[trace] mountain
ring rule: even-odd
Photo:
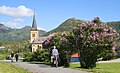
[[[13,42],[18,41],[29,40],[30,38],[30,33],[31,27],[30,26],[26,26],[20,29],[16,29],[16,28],[13,29],[9,27],[5,26],[3,25],[5,24],[0,24],[0,42]],[[71,31],[72,31],[73,27],[77,26],[77,25],[82,23],[86,21],[83,20],[75,19],[76,18],[71,18],[66,20],[62,23],[56,28],[48,32],[41,30],[39,32],[41,37],[42,36],[47,36],[52,33],[56,32]],[[111,22],[106,22],[108,26],[112,27],[114,29],[119,33],[120,33],[120,21],[115,21]]]
[[[72,31],[73,27],[77,26],[77,25],[82,23],[86,21],[83,20],[75,19],[76,18],[72,18],[68,19],[64,22],[61,24],[56,28],[50,31],[43,35],[46,36],[47,36],[52,33],[57,32],[70,31]]]
[[[73,30],[71,29],[79,24],[84,23],[82,22],[86,22],[84,20],[74,19],[76,18],[71,18],[67,20],[61,24],[56,28],[46,33],[44,36],[47,36],[52,33],[57,32],[70,31],[71,31]],[[120,21],[116,21],[112,22],[106,22],[108,26],[112,27],[114,29],[119,33],[120,33]]]
[[[0,42],[10,42],[23,41],[25,40],[26,41],[30,39],[30,33],[31,27],[30,26],[26,26],[20,29],[15,28],[11,28],[4,25],[5,24],[0,24]],[[40,30],[39,31],[41,37],[44,33],[46,33],[46,31]]]
[[[113,22],[107,22],[108,26],[112,27],[114,29],[120,34],[120,21],[115,21]]]

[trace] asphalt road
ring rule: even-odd
[[[59,68],[48,66],[50,65],[38,64],[40,63],[37,64],[33,63],[35,64],[26,62],[22,62],[18,61],[20,62],[13,62],[12,64],[16,65],[23,68],[27,69],[33,73],[87,73],[89,72],[79,71],[81,70],[76,70],[68,68],[58,67]],[[120,58],[118,59],[107,61],[100,61],[96,63],[103,63],[116,62],[120,62]],[[0,60],[3,62],[7,62],[11,63],[11,61],[9,60]]]
[[[11,64],[14,64],[23,68],[27,69],[33,73],[87,73],[89,72],[79,71],[81,70],[76,70],[68,68],[58,67],[59,68],[48,66],[50,65],[38,64],[34,64],[26,62],[14,62]],[[9,60],[2,60],[2,62],[10,62],[11,63],[11,61]]]

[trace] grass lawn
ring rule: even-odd
[[[9,63],[0,62],[0,73],[31,73],[29,71],[22,68],[21,68]]]
[[[90,69],[86,69],[80,68],[80,64],[75,63],[71,63],[70,66],[70,68],[78,69],[81,70],[95,73],[120,73],[120,62],[116,63],[98,63],[96,67],[97,68]]]
[[[0,54],[0,60],[6,59],[6,56],[8,55],[4,54]]]

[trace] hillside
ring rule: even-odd
[[[108,25],[114,29],[120,34],[120,21],[117,21],[113,22],[107,22]]]
[[[72,31],[72,29],[74,26],[78,26],[77,25],[82,23],[85,22],[85,21],[73,18],[71,18],[67,20],[61,24],[56,28],[46,33],[44,36],[48,36],[50,34],[54,32],[59,32],[68,31]]]
[[[31,27],[30,26],[26,26],[20,29],[13,29],[9,27],[5,26],[3,25],[5,24],[0,24],[0,42],[14,42],[18,41],[29,40],[30,38],[30,31]],[[71,29],[79,24],[84,23],[82,22],[86,22],[84,20],[74,19],[76,18],[71,18],[69,19],[68,19],[64,22],[61,24],[56,28],[46,33],[46,31],[40,30],[39,32],[41,37],[42,36],[47,36],[52,33],[56,32],[71,31],[73,30]],[[112,27],[114,29],[119,33],[120,33],[120,21],[116,21],[112,22],[107,22],[108,26]]]
[[[56,28],[52,30],[45,34],[45,36],[51,34],[49,33],[57,32],[70,31],[72,31],[72,28],[78,25],[79,24],[84,23],[82,22],[86,22],[85,21],[73,18],[71,18],[67,20],[61,24]],[[120,21],[116,21],[112,22],[107,22],[108,26],[112,27],[114,29],[119,33],[120,33]]]
[[[0,24],[0,42],[14,42],[21,41],[26,40],[24,41],[29,40],[30,36],[30,31],[31,27],[30,26],[26,26],[20,29],[16,29],[16,28],[13,29],[9,27],[5,26],[3,25],[5,24]],[[45,32],[46,34],[46,31],[45,31],[41,30],[39,32],[41,37]]]

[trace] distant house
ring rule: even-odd
[[[0,46],[0,50],[5,50],[5,47],[4,46]]]
[[[71,55],[71,60],[69,61],[74,62],[81,62],[79,61],[80,53],[76,53]]]

